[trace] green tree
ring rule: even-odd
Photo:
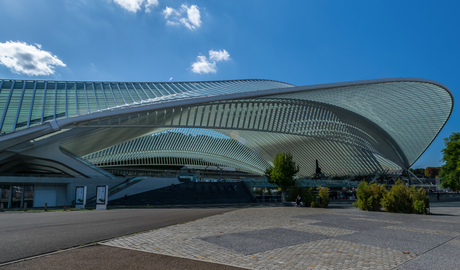
[[[440,167],[426,167],[425,171],[425,175],[426,177],[435,178],[439,173]]]
[[[285,200],[285,196],[287,188],[292,187],[295,183],[294,177],[299,171],[299,166],[293,160],[292,154],[288,153],[283,153],[279,152],[275,157],[274,162],[274,166],[266,169],[265,173],[264,173],[267,178],[268,182],[276,185],[281,188],[283,201]]]
[[[457,191],[460,190],[460,132],[453,132],[448,138],[444,138],[445,148],[441,152],[443,153],[443,157],[441,161],[446,162],[441,168],[439,172],[439,177],[443,179],[441,186],[444,188],[450,188]]]

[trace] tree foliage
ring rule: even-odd
[[[267,177],[268,182],[276,185],[281,188],[283,199],[284,199],[287,188],[292,187],[295,183],[294,177],[299,171],[299,166],[293,160],[292,154],[288,153],[283,153],[279,152],[275,157],[274,162],[274,166],[269,168],[264,172]]]
[[[426,167],[425,172],[425,176],[431,178],[436,178],[434,177],[438,176],[440,169],[440,167]]]
[[[424,168],[420,168],[412,169],[414,168],[409,168],[409,172],[410,171],[415,175],[418,177],[422,177],[425,173],[425,169]]]
[[[460,132],[453,132],[448,138],[444,138],[445,147],[442,151],[443,157],[441,161],[446,162],[441,168],[439,172],[439,176],[443,179],[441,186],[444,188],[450,188],[453,190],[460,190]]]

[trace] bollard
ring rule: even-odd
[[[27,203],[24,203],[24,212],[28,211],[27,210]]]
[[[64,211],[66,211],[66,203],[65,201],[64,207]]]
[[[3,212],[4,210],[4,203],[1,203],[0,206],[0,212]]]
[[[44,211],[47,211],[47,203],[45,203],[44,206]]]

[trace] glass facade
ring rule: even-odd
[[[24,207],[24,203],[27,203],[27,207],[29,208],[33,207],[34,191],[34,186],[29,184],[25,185],[21,184],[16,184],[12,185],[8,184],[0,184],[0,203],[3,203],[4,208],[20,208]]]

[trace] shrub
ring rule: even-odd
[[[314,188],[306,188],[304,189],[305,191],[305,201],[304,199],[305,206],[307,206],[311,205],[311,203],[315,201],[315,197],[313,192],[314,190]]]
[[[367,184],[367,182],[363,181],[359,184],[357,191],[357,200],[353,205],[361,210],[370,211],[381,211],[381,200],[383,196],[387,191],[384,185],[379,185],[375,183],[371,184]]]
[[[426,214],[427,212],[427,208],[429,208],[429,198],[426,194],[425,190],[421,188],[417,189],[415,186],[411,186],[410,191],[410,197],[412,202],[413,208],[413,212],[419,214]]]
[[[405,186],[403,181],[398,180],[394,186],[392,187],[390,191],[384,194],[381,203],[384,208],[386,212],[407,213],[413,213],[413,206],[410,195],[409,187]]]
[[[398,180],[394,186],[392,187],[390,191],[386,190],[385,185],[372,184],[368,184],[364,181],[359,184],[357,192],[357,200],[353,205],[361,210],[372,211],[380,211],[382,206],[386,212],[409,213],[426,214],[429,207],[429,199],[426,193],[426,191],[420,188],[418,189],[414,186],[409,187],[404,185],[404,181]]]
[[[330,189],[327,187],[321,187],[321,186],[315,189],[318,191],[317,196],[319,196],[321,199],[321,204],[317,204],[316,200],[316,196],[313,195],[313,193],[314,189],[312,188],[309,189],[309,198],[311,198],[311,201],[310,206],[314,208],[327,208],[330,200],[329,199],[329,195],[328,193]]]
[[[321,198],[321,203],[320,207],[323,208],[327,208],[330,201],[328,191],[329,193],[330,188],[326,187],[321,187],[321,186],[317,188],[318,192],[318,194]]]
[[[417,188],[414,186],[409,187],[404,185],[404,183],[400,180],[398,180],[391,190],[384,195],[381,201],[382,205],[387,212],[407,213],[411,213],[426,214],[429,206],[429,199],[427,195],[426,196],[426,191],[421,188]]]

